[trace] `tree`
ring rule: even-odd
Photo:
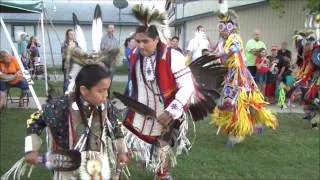
[[[320,13],[320,1],[318,0],[307,0],[307,3],[305,7],[303,7],[303,10],[309,10],[309,13],[314,13],[312,12]],[[271,8],[279,12],[279,17],[282,17],[285,13],[283,2],[283,0],[269,0],[269,1]]]
[[[306,9],[309,9],[311,13],[312,12],[320,13],[320,1],[318,0],[308,0],[306,7]]]

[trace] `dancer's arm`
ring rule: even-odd
[[[56,124],[60,122],[58,121],[63,121],[67,118],[68,112],[68,110],[66,102],[61,103],[64,99],[64,101],[67,101],[66,97],[62,97],[45,105],[43,108],[43,112],[39,111],[36,112],[30,115],[30,117],[27,121],[27,135],[25,138],[25,155],[26,161],[32,164],[36,164],[38,163],[38,159],[37,158],[39,150],[42,144],[42,140],[40,136],[43,130],[51,124]]]
[[[46,126],[46,124],[45,124],[42,112],[36,112],[32,114],[31,114],[30,118],[27,121],[27,135],[25,138],[25,158],[28,163],[33,164],[38,164],[38,160],[39,150],[41,146],[42,142],[41,138],[40,137],[42,131]]]
[[[111,104],[113,103],[108,103],[108,118],[113,128],[111,128],[112,130],[112,137],[114,138],[115,146],[118,158],[117,158],[119,162],[123,163],[127,163],[129,160],[127,153],[128,152],[124,139],[124,135],[122,122],[116,117],[117,111],[117,109]]]
[[[171,69],[173,73],[176,80],[178,90],[177,91],[175,95],[174,99],[167,108],[166,108],[164,113],[160,115],[158,119],[162,125],[166,125],[172,117],[172,119],[177,119],[182,116],[184,110],[184,106],[188,103],[192,94],[195,90],[194,89],[192,76],[189,68],[185,66],[184,60],[184,56],[179,52],[175,50],[171,50]],[[167,119],[167,123],[162,121],[166,121],[162,119]]]

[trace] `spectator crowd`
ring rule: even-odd
[[[293,85],[294,79],[293,74],[297,66],[290,50],[289,51],[287,42],[283,42],[279,45],[273,45],[268,49],[261,38],[261,30],[257,29],[253,31],[252,38],[246,42],[245,50],[246,60],[245,62],[248,69],[255,80],[257,85],[269,103],[276,103],[279,93],[279,87],[289,90]],[[185,63],[188,64],[203,55],[215,54],[224,45],[218,42],[215,45],[206,33],[204,25],[197,25],[194,36],[188,42],[186,49],[179,47],[180,41],[179,36],[174,36],[170,39],[168,44],[174,49],[185,55]],[[23,31],[17,44],[18,53],[25,68],[30,70],[31,74],[34,75],[43,73],[43,69],[39,68],[41,64],[39,49],[40,49],[40,44],[35,36],[31,36],[28,41],[28,34]],[[61,46],[62,67],[61,67],[64,77],[63,89],[66,91],[68,84],[68,70],[72,67],[71,61],[67,61],[68,51],[70,54],[70,49],[79,46],[72,29],[67,29],[65,35],[65,40]],[[118,39],[114,36],[115,26],[112,24],[108,24],[106,28],[106,33],[101,40],[100,47],[100,51],[116,48],[120,48]],[[124,52],[124,57],[128,63],[128,71],[130,71],[130,55],[132,50],[137,46],[135,41],[134,34],[131,34],[125,41],[123,46]],[[128,82],[126,92],[131,87],[130,82]],[[2,69],[1,71],[2,75],[6,71]],[[0,62],[0,63],[4,63],[3,57]],[[1,87],[2,91],[7,88]]]

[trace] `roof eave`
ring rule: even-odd
[[[169,26],[175,26],[180,25],[187,21],[190,21],[199,19],[212,16],[216,15],[212,12],[205,12],[207,13],[203,13],[196,15],[190,16],[177,19],[176,19],[169,23]],[[266,1],[261,1],[263,2],[259,2],[245,5],[229,8],[236,11],[238,10],[241,10],[251,8],[260,5],[264,5],[269,3]]]
[[[3,20],[7,23],[12,23],[23,24],[21,23],[30,24],[35,24],[39,22],[35,20],[29,20],[13,19],[9,19],[5,20],[5,19]],[[117,26],[121,25],[122,26],[137,26],[138,24],[139,23],[129,22],[120,22],[122,23],[116,22],[103,22],[103,24],[113,23],[114,24]],[[71,21],[53,20],[52,23],[56,25],[73,25],[73,22]],[[92,23],[92,21],[82,21],[80,25],[91,25]]]

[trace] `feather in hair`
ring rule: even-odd
[[[227,0],[219,0],[219,4],[218,5],[219,11],[223,14],[225,14],[228,10],[228,5]]]
[[[149,7],[145,7],[141,4],[136,4],[138,5],[133,6],[132,11],[134,15],[137,19],[141,23],[147,27],[154,21],[158,22],[161,24],[166,25],[165,20],[167,20],[167,17],[165,11],[164,13],[160,13],[158,9],[152,8],[151,11]]]
[[[167,43],[170,36],[170,32],[167,20],[167,16],[166,12],[160,13],[159,10],[154,8],[150,9],[150,8],[145,6],[142,4],[138,4],[134,6],[133,6],[132,10],[133,14],[140,23],[141,24],[146,27],[151,27],[149,26],[153,25],[156,27],[161,41],[166,44]]]
[[[114,48],[114,49],[102,51],[99,54],[99,56],[96,61],[98,62],[102,62],[106,65],[110,67],[111,67],[118,63],[119,59],[119,57],[120,49],[118,48]]]

